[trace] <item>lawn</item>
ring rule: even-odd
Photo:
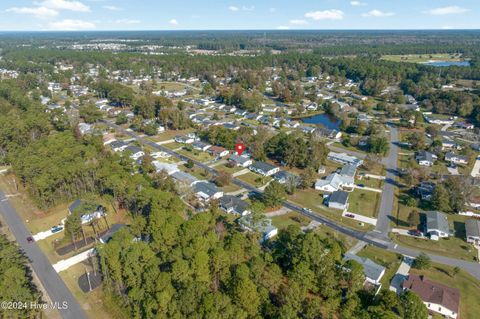
[[[392,237],[395,242],[403,246],[421,250],[422,251],[454,258],[456,258],[468,261],[473,261],[475,256],[477,258],[477,251],[474,247],[467,243],[462,239],[452,236],[447,239],[441,239],[438,241],[433,241],[428,239],[392,234]]]
[[[88,293],[83,292],[78,285],[78,278],[85,273],[86,269],[91,272],[93,268],[90,264],[86,262],[79,264],[73,266],[67,270],[60,273],[60,276],[79,303],[82,308],[90,318],[108,319],[113,318],[129,318],[119,310],[118,306],[113,306],[110,302],[106,302],[110,299],[105,296],[101,286]]]
[[[252,172],[248,172],[248,173],[236,177],[240,180],[256,187],[260,187],[268,183],[273,178],[262,176],[260,175]]]
[[[179,143],[175,142],[171,142],[173,143],[170,143],[162,145],[163,146],[172,150],[180,149],[181,148],[185,146],[184,144]]]
[[[308,189],[306,190],[298,190],[292,195],[287,199],[303,207],[310,208],[315,212],[326,217],[335,221],[339,222],[344,225],[358,230],[367,231],[373,228],[371,225],[367,225],[361,226],[359,222],[351,219],[342,217],[339,211],[334,211],[323,205],[323,197],[321,193],[312,189]]]
[[[402,256],[395,253],[391,252],[369,245],[368,245],[358,253],[358,256],[365,257],[370,259],[386,268],[385,274],[381,280],[382,286],[383,289],[387,289],[390,285],[391,280],[394,276],[402,260]]]
[[[222,165],[218,165],[213,167],[215,169],[220,172],[223,171],[224,171],[231,174],[238,172],[245,169],[245,168],[239,166],[229,167],[223,164]]]
[[[185,149],[182,149],[178,151],[178,153],[186,156],[192,159],[203,163],[208,162],[213,160],[213,157],[208,154],[208,153],[200,151],[195,150],[189,151]]]
[[[353,192],[349,193],[349,206],[348,211],[354,213],[369,217],[376,217],[378,212],[379,205],[380,199],[380,193],[358,189],[355,189]]]
[[[290,225],[298,225],[299,227],[306,226],[310,223],[310,219],[296,212],[290,212],[283,215],[271,217],[272,223],[275,226],[279,229],[283,229],[288,227]]]
[[[367,187],[378,189],[382,189],[383,188],[384,180],[373,178],[365,177],[361,177],[363,178],[357,178],[356,184],[362,184],[366,186]]]
[[[241,188],[237,186],[232,183],[232,184],[221,187],[220,188],[225,194],[233,192],[235,192],[241,189]]]
[[[180,135],[185,135],[194,131],[194,129],[188,129],[184,130],[167,130],[154,136],[147,138],[155,142],[159,142],[166,141],[172,139],[174,139],[175,136]]]
[[[434,263],[430,269],[422,270],[412,269],[411,273],[419,275],[425,275],[429,279],[447,286],[456,288],[460,290],[460,318],[477,318],[480,313],[480,281],[475,278],[466,272],[462,270],[454,277],[451,275],[454,268],[447,266]]]

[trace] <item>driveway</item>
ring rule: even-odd
[[[398,294],[402,292],[402,284],[408,275],[409,272],[414,260],[413,258],[408,256],[404,256],[400,265],[396,273],[392,279],[389,289],[389,290],[394,292]]]
[[[87,318],[79,304],[52,266],[50,262],[40,249],[36,242],[28,243],[26,238],[32,235],[27,229],[4,193],[0,190],[0,211],[8,227],[15,237],[17,242],[30,260],[33,270],[40,280],[52,301],[61,306],[58,310],[63,319],[78,319]],[[68,304],[68,309],[61,309],[64,302]]]

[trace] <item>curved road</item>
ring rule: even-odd
[[[87,318],[82,308],[53,267],[48,259],[38,246],[36,242],[28,243],[26,238],[32,235],[27,229],[24,224],[4,193],[0,190],[0,212],[9,228],[15,237],[17,242],[30,260],[32,268],[47,292],[52,302],[57,304],[58,310],[63,319],[80,319]],[[63,302],[66,302],[66,309],[63,309]]]
[[[358,231],[342,225],[323,216],[308,212],[301,207],[289,201],[285,201],[283,205],[288,208],[346,235],[383,249],[413,257],[419,256],[420,251],[399,246],[391,241],[388,234],[390,228],[389,221],[389,214],[391,213],[393,205],[395,184],[395,177],[397,166],[397,150],[398,130],[392,125],[388,125],[391,133],[391,147],[389,156],[382,160],[387,167],[387,178],[385,182],[376,229],[370,232],[366,232]],[[123,128],[106,120],[102,120],[102,122],[126,135],[130,136],[141,143],[165,152],[178,158],[183,161],[192,160],[195,165],[208,171],[214,175],[219,174],[216,170],[205,164],[187,157],[163,146],[155,143],[145,138],[139,136],[134,132]],[[456,266],[468,272],[475,277],[480,280],[480,265],[476,263],[432,254],[428,254],[433,261],[452,266]],[[253,192],[262,193],[262,191],[234,177],[232,180],[234,184]]]

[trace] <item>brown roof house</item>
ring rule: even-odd
[[[413,291],[420,297],[430,313],[434,313],[442,315],[444,318],[455,319],[459,318],[460,293],[458,289],[446,286],[429,280],[424,276],[412,275],[410,274],[403,283],[403,289]]]

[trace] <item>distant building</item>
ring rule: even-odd
[[[169,175],[171,175],[180,170],[176,164],[167,163],[156,161],[152,161],[152,165],[154,166],[157,173],[163,171],[164,171]]]
[[[430,167],[434,165],[434,163],[437,158],[437,156],[436,155],[426,151],[419,151],[416,155],[415,159],[419,165],[424,166]]]
[[[460,293],[458,289],[428,280],[425,276],[413,275],[411,273],[403,283],[402,286],[404,290],[409,290],[417,294],[426,306],[429,312],[439,314],[445,318],[454,319],[459,318]]]
[[[468,163],[468,157],[466,156],[458,155],[452,152],[447,152],[445,155],[445,161],[456,164],[461,165],[467,165]]]
[[[363,160],[356,158],[358,157],[347,155],[346,153],[342,153],[330,152],[327,157],[329,160],[340,163],[345,165],[349,164],[353,165],[357,167],[361,165],[363,162]]]
[[[218,158],[226,156],[229,154],[229,151],[226,149],[222,147],[218,146],[211,146],[207,151],[208,153],[216,158]]]

